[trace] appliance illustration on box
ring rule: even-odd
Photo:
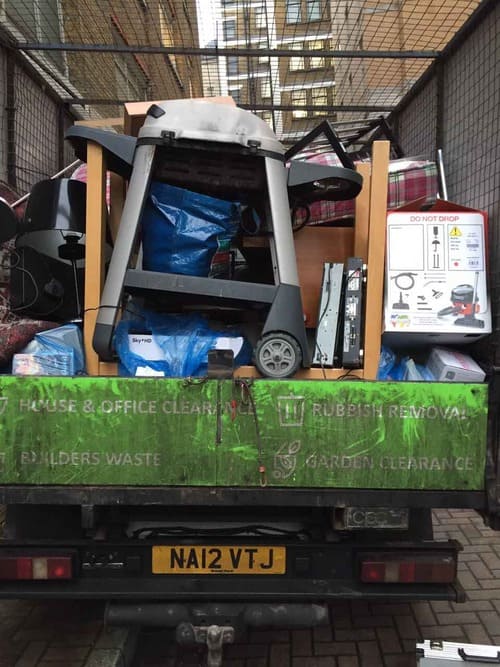
[[[486,213],[439,199],[432,209],[425,211],[419,210],[419,201],[389,213],[387,220],[384,338],[388,344],[414,343],[436,341],[443,343],[469,343],[491,332],[491,315],[487,283],[486,237],[487,225]]]

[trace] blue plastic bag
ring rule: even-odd
[[[231,243],[238,229],[240,221],[240,205],[159,182],[153,182],[151,186],[142,218],[143,266],[145,270],[208,277],[224,274],[229,265]]]
[[[69,376],[85,374],[86,371],[82,335],[80,328],[74,324],[69,324],[35,334],[34,339],[23,349],[19,355],[14,355],[14,362],[21,362],[25,365],[30,363],[31,356],[31,367],[39,370],[29,374],[50,375],[62,375]],[[13,367],[14,374],[21,373],[20,369],[16,372]]]
[[[208,351],[221,346],[225,348],[229,345],[235,352],[235,366],[250,363],[252,354],[251,347],[238,330],[233,327],[228,327],[217,330],[211,327],[206,319],[196,314],[171,314],[145,313],[143,319],[123,320],[116,326],[114,345],[120,359],[120,374],[128,376],[144,375],[157,375],[167,377],[198,377],[206,375],[208,358]],[[147,330],[151,334],[142,334]]]
[[[377,380],[387,380],[391,379],[391,372],[395,365],[397,360],[396,355],[393,350],[383,345],[381,348],[381,350],[377,375]]]
[[[415,363],[413,359],[408,356],[399,357],[394,351],[386,346],[382,346],[381,351],[377,375],[377,380],[402,381],[433,381],[434,379],[432,375],[425,366]]]

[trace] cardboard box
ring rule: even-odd
[[[422,211],[420,200],[389,213],[387,218],[386,269],[384,303],[384,343],[396,346],[435,342],[446,344],[462,344],[475,341],[491,332],[491,314],[487,283],[487,213],[439,199],[430,210]]]
[[[74,365],[74,357],[73,353],[65,353],[20,353],[14,354],[12,361],[12,374],[18,376],[23,375],[46,376],[72,376],[75,374]]]
[[[477,363],[470,356],[453,349],[434,347],[431,351],[429,358],[426,365],[427,370],[432,374],[436,381],[461,382],[483,382],[485,378],[485,373]]]

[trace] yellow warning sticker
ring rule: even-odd
[[[450,230],[450,236],[453,237],[458,237],[462,236],[462,232],[461,232],[459,227],[455,226]]]

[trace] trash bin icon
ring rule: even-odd
[[[305,400],[304,396],[278,396],[278,409],[280,426],[285,427],[299,427],[303,425],[304,418]]]

